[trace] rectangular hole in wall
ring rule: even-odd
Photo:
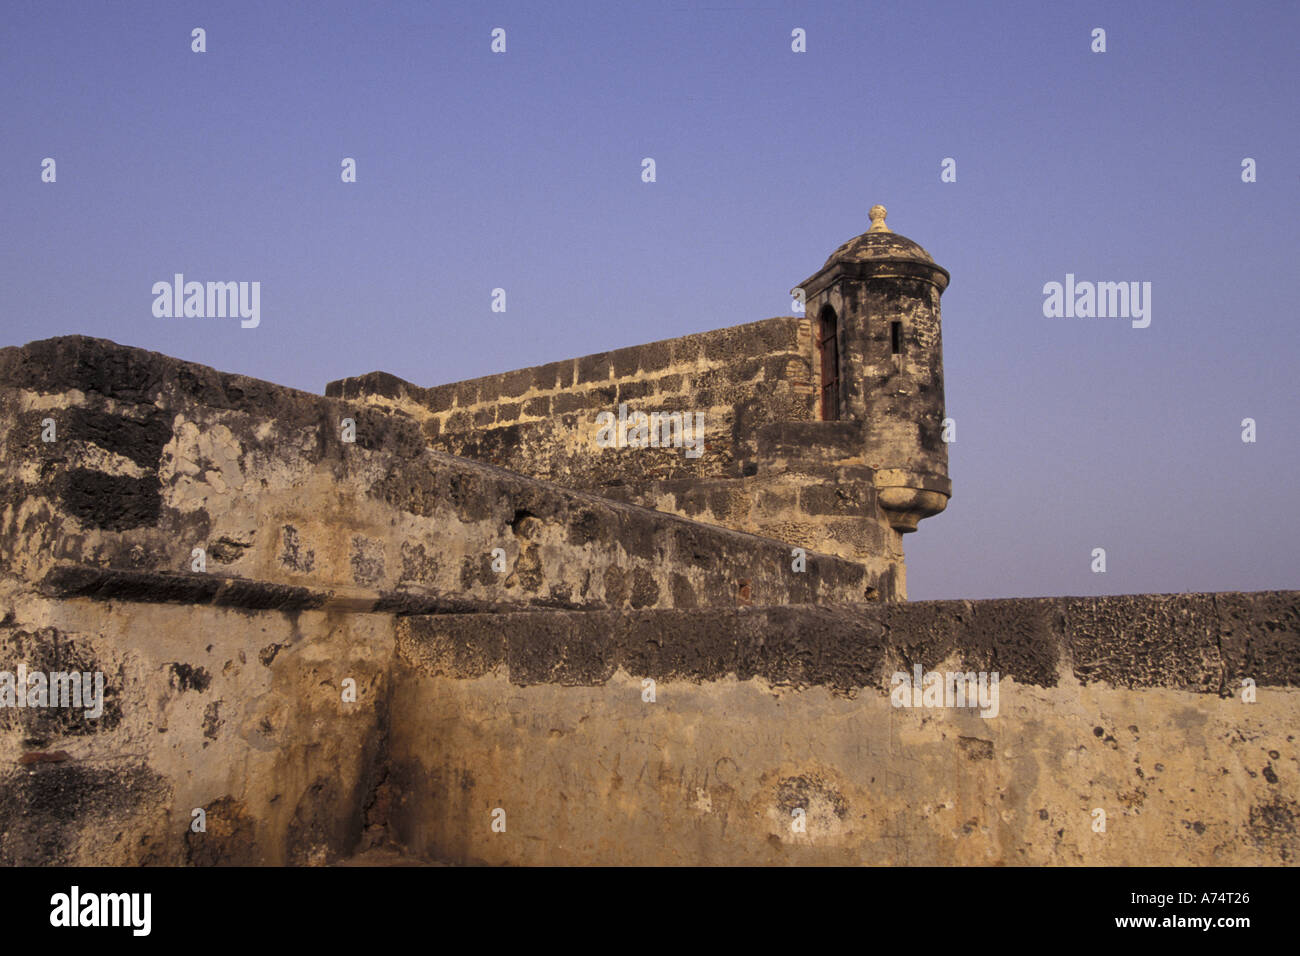
[[[891,350],[892,354],[897,355],[901,354],[901,321],[893,321],[891,324]]]

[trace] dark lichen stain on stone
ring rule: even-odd
[[[106,825],[162,813],[169,790],[161,776],[145,766],[105,768],[70,761],[37,764],[0,776],[0,866],[50,866],[71,865],[84,858],[80,851],[84,833],[93,833]],[[127,859],[129,863],[146,862],[138,859]]]
[[[218,563],[225,564],[230,564],[239,560],[251,546],[251,542],[240,542],[228,537],[221,537],[209,544],[207,551],[208,556]]]
[[[363,587],[375,587],[384,579],[385,566],[383,542],[355,534],[351,540],[350,564],[354,582]]]
[[[818,774],[806,774],[781,779],[776,786],[776,802],[786,818],[790,818],[794,809],[803,809],[806,813],[814,809],[812,805],[814,801],[827,803],[836,817],[842,820],[846,817],[849,807],[848,802],[838,790]]]
[[[958,740],[960,749],[965,757],[970,760],[991,760],[994,755],[994,746],[992,741],[972,737],[960,736]]]
[[[89,736],[116,730],[122,718],[121,695],[124,678],[122,665],[113,666],[97,657],[88,638],[51,627],[32,630],[0,627],[0,662],[9,661],[9,665],[0,668],[12,671],[17,662],[24,662],[29,673],[66,674],[67,678],[47,685],[51,707],[0,707],[0,729],[21,731],[28,740],[27,746],[40,748],[61,737]],[[95,707],[101,679],[103,696],[98,717],[87,716]],[[79,689],[81,703],[72,695]]]
[[[659,599],[660,589],[652,574],[646,568],[638,567],[633,573],[633,578],[630,602],[633,608],[642,608],[655,605]]]
[[[213,602],[219,606],[235,608],[243,613],[261,610],[279,610],[291,613],[296,611],[309,610],[319,607],[328,599],[329,593],[304,587],[230,578],[224,581]]]
[[[196,667],[182,662],[172,662],[171,667],[171,682],[173,687],[182,692],[190,690],[206,691],[211,682],[211,675],[201,666]]]
[[[157,476],[151,474],[138,478],[122,475],[114,475],[82,468],[65,471],[56,483],[58,497],[68,512],[86,526],[108,531],[122,531],[144,526],[152,526],[158,521],[161,501]]]
[[[123,456],[142,468],[153,470],[157,468],[163,448],[171,438],[170,417],[151,405],[128,406],[121,412],[111,413],[87,406],[72,406],[65,411],[65,425],[62,436],[72,441],[86,441],[115,454]]]
[[[101,600],[115,600],[184,603],[209,603],[222,587],[223,579],[219,576],[203,573],[161,571],[140,571],[71,565],[60,565],[53,568],[42,582],[41,589],[49,595],[63,597],[89,597]]]
[[[1283,862],[1292,862],[1300,850],[1300,837],[1297,833],[1296,819],[1300,814],[1300,806],[1277,795],[1272,802],[1251,807],[1246,832],[1251,841],[1260,849],[1268,853],[1279,853]]]
[[[427,585],[431,585],[436,581],[439,565],[436,553],[428,555],[424,544],[413,544],[404,540],[401,545],[401,558],[402,568],[400,577],[397,583],[399,587],[407,582]]]
[[[224,722],[219,715],[220,706],[222,702],[219,700],[209,703],[205,709],[203,721],[203,736],[214,741],[220,728]]]
[[[299,533],[294,526],[285,524],[282,528],[283,549],[279,558],[281,564],[293,570],[304,573],[311,572],[315,566],[315,556],[313,551],[304,547],[299,540]]]

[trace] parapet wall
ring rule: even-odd
[[[432,450],[409,417],[300,392],[92,338],[68,337],[0,351],[0,555],[4,575],[54,596],[132,596],[229,606],[419,610],[432,611],[536,606],[578,608],[693,607],[721,600],[730,604],[860,600],[890,586],[855,562],[812,553],[803,571],[794,572],[788,545],[575,491]],[[195,548],[204,549],[204,568],[195,569]]]
[[[399,621],[393,700],[390,785],[403,797],[392,807],[391,832],[414,851],[461,863],[704,865],[748,864],[1013,865],[1294,865],[1300,857],[1300,592],[922,603],[878,606],[757,608],[734,612],[572,613],[410,618]],[[990,708],[894,706],[893,674],[931,671],[1000,674]],[[489,825],[504,810],[505,833]]]
[[[737,477],[756,456],[756,429],[771,422],[812,420],[814,416],[814,345],[809,321],[782,317],[424,389],[379,372],[328,384],[326,395],[396,407],[415,416],[432,444],[445,451],[572,487],[590,490],[654,480]],[[698,412],[705,416],[705,448],[698,458],[687,457],[684,449],[600,448],[596,416],[603,411],[616,415],[621,402],[631,411]]]
[[[816,349],[809,321],[783,317],[426,389],[380,372],[330,383],[327,394],[410,416],[435,448],[571,487],[850,559],[882,582],[872,596],[897,601],[906,597],[902,539],[878,504],[874,471],[863,463],[864,435],[861,422],[816,420]],[[601,415],[619,416],[623,404],[627,413],[701,415],[705,425],[704,447],[696,457],[688,447],[609,447],[600,443]]]
[[[425,859],[471,864],[1195,864],[1294,865],[1300,853],[1300,592],[642,611],[539,611],[404,616],[342,609],[262,610],[86,597],[54,599],[6,592],[0,611],[2,667],[102,670],[109,679],[104,713],[94,721],[69,710],[0,710],[0,864],[322,864],[387,840]],[[995,715],[967,708],[892,706],[892,675],[924,670],[999,672]],[[205,811],[206,829],[194,831],[195,809]]]

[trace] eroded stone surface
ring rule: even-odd
[[[0,443],[0,549],[11,573],[56,595],[223,604],[246,608],[379,607],[410,612],[457,608],[698,606],[720,600],[733,606],[744,581],[753,601],[858,600],[889,590],[888,570],[814,552],[804,573],[791,573],[788,545],[563,488],[432,450],[410,417],[286,389],[100,340],[70,337],[0,352]],[[57,441],[41,441],[44,420],[55,421]],[[42,362],[60,362],[64,375],[38,374]],[[341,422],[355,422],[355,443],[342,441]],[[195,570],[195,548],[203,548],[212,566]]]
[[[106,679],[102,715],[67,709],[0,707],[0,864],[323,864],[400,846],[413,859],[468,863],[1294,864],[1300,811],[1300,592],[907,603],[901,534],[948,503],[939,302],[948,275],[910,240],[879,230],[844,244],[806,284],[810,319],[782,318],[425,389],[380,372],[332,384],[325,398],[78,335],[0,350],[0,668],[95,673]],[[595,414],[619,406],[706,414],[706,454],[594,447]],[[998,674],[996,707],[895,707],[896,675],[923,671]],[[838,318],[841,421],[818,421],[819,361],[815,327],[828,307]]]

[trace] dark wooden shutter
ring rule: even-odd
[[[819,348],[821,360],[821,420],[839,420],[839,365],[836,314],[830,306],[825,306],[821,312],[819,334]]]

